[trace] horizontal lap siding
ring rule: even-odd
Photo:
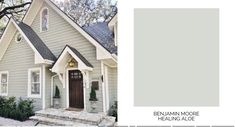
[[[61,100],[59,101],[61,101],[61,105],[59,105],[63,108],[66,108],[66,89],[64,88],[63,87],[62,83],[60,81],[58,76],[54,77],[53,81],[54,79],[54,91],[55,89],[55,88],[57,85],[60,91]],[[55,90],[53,94],[54,96],[55,92]]]
[[[110,106],[111,106],[113,105],[116,100],[117,102],[117,68],[108,68],[108,76],[109,80],[108,81],[109,85],[108,83],[109,87],[109,92]]]
[[[51,73],[49,69],[50,68],[46,68],[46,73],[45,77],[46,81],[45,84],[46,82],[45,86],[46,92],[45,90],[45,95],[46,99],[45,100],[45,104],[46,108],[52,107],[51,106],[51,85],[50,81],[51,83],[50,76],[51,78]]]
[[[96,59],[96,51],[95,47],[74,28],[51,8],[46,4],[44,3],[42,7],[43,8],[48,6],[49,12],[49,27],[48,31],[44,32],[40,32],[40,14],[38,13],[31,26],[33,29],[40,37],[43,41],[57,58],[65,46],[67,44],[77,49],[94,67],[93,71],[91,72],[90,73],[90,81],[93,79],[100,79],[101,73],[100,69],[101,67],[101,62],[97,60]],[[97,92],[96,91],[99,102],[98,100],[98,111],[102,111],[102,91],[101,82],[100,84],[100,88]],[[86,103],[88,107],[88,109],[90,108],[89,97],[90,89],[86,89]],[[63,91],[66,91],[66,88],[62,88]],[[62,95],[65,96],[66,94]],[[64,106],[64,101],[63,104]]]
[[[33,51],[25,40],[23,38],[22,42],[18,43],[15,42],[15,36],[11,41],[9,46],[3,58],[0,62],[0,71],[8,71],[9,73],[8,92],[8,96],[14,96],[18,98],[21,97],[25,98],[26,96],[27,98],[28,78],[28,69],[31,68],[36,67],[40,67],[39,65],[35,65],[34,62],[34,53]],[[42,108],[41,99],[33,99],[35,100],[34,104],[35,106],[35,110],[38,110]]]

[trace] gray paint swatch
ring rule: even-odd
[[[219,9],[210,9],[135,9],[134,12],[134,105],[137,106],[219,106]]]

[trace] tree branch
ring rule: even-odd
[[[15,12],[13,11],[9,12],[10,10],[14,10],[15,9],[24,7],[29,4],[31,4],[31,2],[28,2],[18,5],[6,7],[2,10],[0,12],[0,19],[4,17],[4,16],[8,14],[12,14]]]

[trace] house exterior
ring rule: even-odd
[[[61,98],[60,103],[60,108],[78,108],[89,112],[91,109],[91,105],[89,99],[92,85],[96,86],[97,106],[97,112],[107,112],[111,106],[117,99],[117,44],[116,40],[117,32],[117,16],[114,16],[112,20],[108,23],[98,23],[85,27],[81,27],[74,22],[54,4],[49,0],[33,0],[33,1],[22,22],[17,22],[11,18],[0,41],[0,95],[9,97],[10,96],[29,98],[34,100],[35,111],[48,108],[53,107],[53,97],[55,93],[55,86],[59,88]]]

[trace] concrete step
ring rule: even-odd
[[[114,127],[116,123],[115,118],[116,117],[106,116],[99,124],[98,126],[101,127]]]
[[[54,119],[61,120],[70,121],[80,123],[92,125],[97,125],[104,119],[105,115],[101,113],[95,113],[97,114],[92,113],[88,113],[83,111],[79,112],[71,111],[57,110],[52,109],[48,110],[45,110],[39,111],[35,113],[35,116],[39,116],[41,117]]]
[[[71,126],[74,124],[70,121],[65,121],[57,119],[50,118],[39,116],[33,116],[29,118],[32,120],[34,120],[39,122],[40,124],[49,125],[64,126]]]
[[[39,116],[33,116],[29,118],[36,121],[40,121],[39,122],[38,126],[43,126],[41,125],[46,126],[69,126],[84,127],[98,127],[96,126],[87,124],[77,123],[79,122],[68,121],[57,119],[50,118]]]

